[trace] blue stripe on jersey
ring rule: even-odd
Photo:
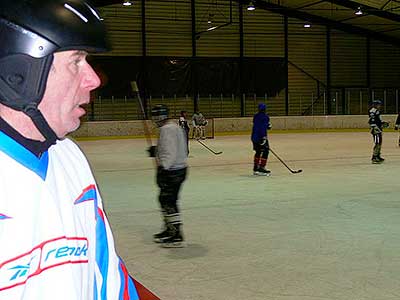
[[[94,279],[94,293],[93,291],[94,299],[92,300],[97,300],[98,298],[97,282],[96,277]]]
[[[109,255],[108,242],[105,222],[104,220],[104,216],[100,208],[96,207],[96,262],[98,266],[103,279],[102,281],[100,290],[101,300],[107,300],[107,279],[108,275]],[[97,201],[95,201],[96,205],[97,206]]]
[[[1,213],[0,214],[0,220],[10,219],[11,217],[5,215]]]
[[[121,282],[121,286],[118,300],[140,300],[135,286],[133,280],[129,275],[127,270],[124,264],[120,258],[119,265],[119,271]]]
[[[44,152],[40,158],[36,157],[35,155],[20,144],[7,135],[0,131],[0,150],[21,164],[35,173],[39,176],[44,180],[45,180],[47,172],[48,164],[48,151]]]
[[[129,300],[140,300],[135,286],[133,281],[131,277],[128,278],[129,283],[128,287],[129,289],[129,293],[130,297]]]

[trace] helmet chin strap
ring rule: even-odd
[[[43,115],[37,107],[37,103],[32,102],[28,104],[23,108],[23,112],[30,117],[32,121],[41,134],[42,134],[47,142],[54,143],[58,138],[56,134],[51,128],[46,120]]]

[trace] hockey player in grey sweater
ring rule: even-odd
[[[155,157],[157,162],[157,184],[160,189],[159,200],[161,211],[164,221],[164,230],[154,235],[154,241],[161,244],[164,247],[183,247],[184,238],[182,232],[182,224],[180,211],[178,203],[179,192],[182,184],[186,178],[187,168],[187,145],[185,133],[175,122],[168,117],[168,108],[164,105],[157,105],[152,110],[152,118],[160,130],[157,146],[150,147],[150,156]]]

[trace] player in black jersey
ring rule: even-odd
[[[397,130],[399,129],[400,125],[400,112],[399,112],[397,117],[396,120],[394,129]],[[400,133],[399,135],[398,145],[400,148]]]
[[[381,117],[380,110],[382,104],[382,100],[374,100],[369,111],[369,124],[373,138],[374,144],[372,159],[372,163],[379,164],[385,160],[381,157],[382,135],[383,128],[387,128],[390,124],[388,122],[382,121]]]
[[[182,111],[181,110],[180,115],[178,122],[178,125],[183,129],[184,129],[187,143],[188,155],[189,153],[189,136],[190,128],[188,124],[187,117],[187,113],[186,111]]]

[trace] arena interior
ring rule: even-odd
[[[399,110],[400,50],[400,2],[395,0],[279,0],[133,0],[130,6],[127,0],[96,0],[96,4],[108,28],[113,49],[110,53],[93,56],[91,61],[102,80],[102,86],[94,95],[81,128],[73,135],[86,154],[94,170],[115,237],[119,254],[125,261],[131,275],[163,300],[397,300],[400,296],[400,238],[400,209],[398,179],[400,164],[399,134],[393,127]],[[152,242],[152,235],[160,230],[161,225],[154,162],[147,155],[148,145],[156,143],[157,131],[152,125],[149,114],[151,107],[160,103],[168,105],[173,118],[177,118],[181,110],[187,110],[189,118],[197,108],[210,120],[204,145],[194,139],[190,139],[189,173],[181,192],[180,206],[182,210],[186,248],[165,249]],[[270,153],[267,166],[273,173],[268,177],[254,176],[252,172],[253,152],[250,137],[252,118],[260,102],[266,103],[272,123],[269,139],[271,148],[282,161]],[[383,133],[382,155],[386,161],[380,165],[370,164],[373,144],[368,124],[368,112],[371,102],[377,99],[382,101],[382,118],[390,123]]]

